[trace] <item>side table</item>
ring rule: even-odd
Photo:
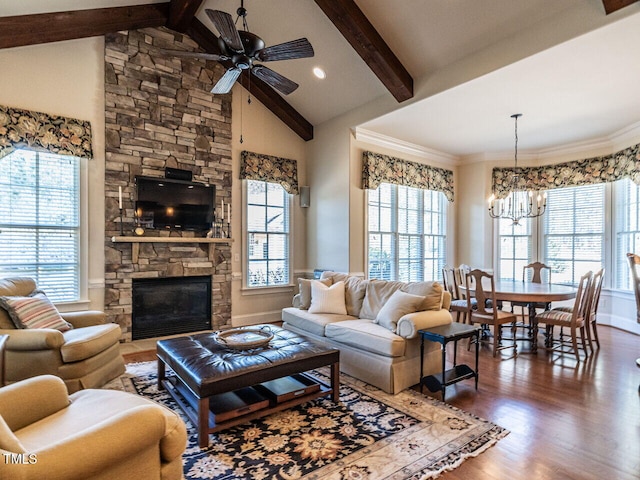
[[[0,335],[0,387],[5,386],[5,349],[6,343],[10,335]]]
[[[475,378],[475,388],[478,389],[478,363],[479,353],[478,346],[481,327],[454,322],[450,324],[421,330],[418,332],[421,337],[421,361],[420,386],[426,385],[428,389],[432,392],[442,391],[442,400],[445,401],[445,395],[446,387],[465,379]],[[442,344],[442,373],[428,376],[423,376],[424,343],[425,339]],[[461,339],[475,337],[476,350],[475,355],[475,370],[465,364],[457,365],[457,342]],[[446,347],[448,343],[454,341],[453,367],[449,369],[446,368]]]

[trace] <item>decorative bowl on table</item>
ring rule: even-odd
[[[216,332],[215,341],[221,345],[231,349],[244,350],[257,348],[265,346],[270,342],[274,335],[268,330],[252,328],[238,328]]]

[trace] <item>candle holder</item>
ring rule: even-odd
[[[124,235],[123,228],[123,209],[121,208],[119,208],[120,224],[120,235],[122,236]]]

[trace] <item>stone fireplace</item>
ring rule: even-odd
[[[105,35],[105,136],[106,140],[105,191],[105,314],[122,327],[124,341],[132,341],[133,285],[140,280],[152,279],[206,277],[210,282],[210,299],[209,328],[215,329],[231,323],[231,255],[230,240],[211,244],[198,233],[176,230],[159,231],[147,230],[139,240],[134,233],[135,175],[162,177],[167,167],[192,171],[194,181],[216,185],[216,202],[231,203],[231,95],[214,95],[208,92],[224,70],[217,62],[162,56],[156,48],[193,51],[198,47],[189,37],[163,28],[151,28]],[[122,192],[122,213],[119,208],[120,188]],[[175,284],[168,289],[179,287]]]

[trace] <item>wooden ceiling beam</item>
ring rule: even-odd
[[[308,141],[313,139],[313,125],[309,122],[267,84],[254,75],[249,78],[250,74],[244,70],[239,79],[243,87],[246,89],[258,100],[303,140]]]
[[[606,14],[608,15],[616,11],[635,3],[640,0],[602,0],[605,10]]]
[[[143,5],[62,12],[18,16],[0,17],[0,48],[8,48],[97,36],[122,30],[133,30],[143,28],[165,26],[169,15],[169,3]]]
[[[254,75],[249,78],[250,74],[245,70],[239,79],[242,86],[246,89],[259,101],[295,133],[306,141],[313,139],[313,125],[309,122],[283,98],[268,85]],[[220,53],[218,42],[218,37],[214,34],[201,22],[195,17],[186,33],[204,49],[207,53]]]
[[[386,87],[399,103],[413,97],[413,79],[409,73],[353,0],[315,0],[316,3]]]
[[[187,30],[195,16],[195,15],[203,2],[203,0],[171,0],[170,3],[169,16],[167,24],[168,28],[183,33]]]

